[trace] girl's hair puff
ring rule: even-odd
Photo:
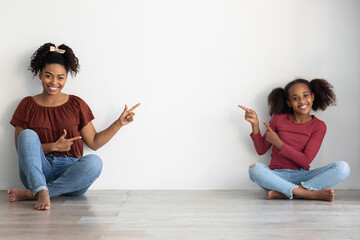
[[[285,90],[282,88],[279,87],[272,90],[268,97],[268,101],[269,111],[270,116],[274,115],[272,114],[287,113],[291,111],[286,102],[287,96],[286,98]]]
[[[64,44],[57,47],[60,49],[65,50],[65,53],[61,54],[57,52],[51,52],[49,48],[56,45],[52,43],[46,43],[38,48],[32,56],[30,64],[29,69],[35,77],[47,64],[59,64],[63,66],[72,76],[76,76],[80,69],[79,61],[73,52],[71,48]]]
[[[323,79],[314,79],[310,81],[311,89],[311,91],[314,93],[315,97],[312,108],[315,111],[319,109],[323,111],[329,106],[333,106],[336,105],[336,96],[333,90],[333,87],[330,83]]]
[[[289,107],[287,103],[289,90],[293,85],[301,83],[306,85],[314,95],[314,100],[312,108],[314,111],[321,110],[325,110],[329,106],[336,105],[336,96],[333,90],[333,86],[324,79],[314,79],[310,81],[303,79],[295,79],[287,84],[284,89],[282,88],[276,88],[272,90],[268,97],[268,101],[269,111],[270,116],[277,114],[293,113],[293,109]]]

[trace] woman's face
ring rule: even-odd
[[[59,64],[47,64],[42,70],[39,75],[40,80],[42,81],[43,89],[43,93],[47,94],[48,95],[55,95],[61,92],[61,91],[64,87],[67,80],[67,72],[64,66],[63,66]]]
[[[297,83],[290,87],[289,91],[288,92],[288,98],[287,103],[289,107],[293,109],[295,115],[296,114],[305,115],[309,115],[313,104],[314,99],[314,95],[310,90],[306,84],[301,83]]]

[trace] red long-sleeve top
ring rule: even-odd
[[[270,127],[275,131],[284,143],[282,149],[280,150],[274,145],[272,149],[271,160],[269,167],[271,169],[297,169],[301,168],[309,170],[310,164],[313,160],[318,152],[326,132],[326,126],[324,122],[313,116],[311,120],[303,124],[296,124],[289,118],[289,114],[280,114],[273,116],[269,123]],[[256,150],[259,155],[265,154],[270,148],[272,144],[266,141],[266,132],[262,137],[260,131],[257,135],[250,134]]]

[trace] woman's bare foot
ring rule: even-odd
[[[329,188],[320,190],[308,190],[301,186],[297,187],[299,188],[293,189],[293,194],[299,196],[306,198],[306,199],[315,200],[333,201],[334,199],[334,190]]]
[[[49,210],[50,208],[50,198],[47,190],[40,190],[36,195],[37,202],[34,208],[36,210]]]
[[[37,200],[37,202],[34,208],[36,210],[49,210],[50,208],[50,198],[48,192],[45,190],[39,191],[35,197],[31,190],[27,189],[11,189],[9,190],[8,191],[8,197],[10,202],[20,201],[33,200]]]
[[[35,196],[34,195],[31,190],[27,189],[9,189],[8,192],[8,198],[10,202],[20,201],[29,200],[36,200]]]
[[[285,195],[279,192],[271,190],[270,189],[266,195],[266,199],[268,200],[273,199],[287,199],[289,198]]]

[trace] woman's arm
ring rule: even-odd
[[[17,151],[17,141],[18,137],[20,134],[20,133],[25,129],[17,126],[16,125],[15,132],[15,146]]]
[[[41,144],[42,146],[43,151],[45,155],[52,152],[65,152],[70,151],[72,145],[74,141],[82,138],[81,136],[77,136],[72,138],[67,139],[65,138],[67,133],[65,129],[63,131],[63,135],[55,142],[51,143],[47,143]]]
[[[65,152],[70,150],[72,145],[75,140],[81,139],[81,136],[73,137],[75,138],[65,139],[66,135],[66,130],[64,130],[64,132],[62,136],[55,142],[51,143],[47,143],[41,144],[42,146],[43,151],[45,155],[47,154],[55,151],[60,152]],[[25,128],[17,127],[15,129],[15,141],[16,151],[17,149],[17,141],[18,137],[20,134],[24,129]]]
[[[140,105],[140,103],[133,106],[129,111],[126,104],[125,108],[119,118],[106,129],[102,131],[97,133],[92,123],[90,122],[85,126],[81,129],[81,135],[83,139],[83,140],[88,147],[95,151],[100,148],[108,142],[120,129],[122,127],[132,122],[135,114],[135,113],[132,112]]]

